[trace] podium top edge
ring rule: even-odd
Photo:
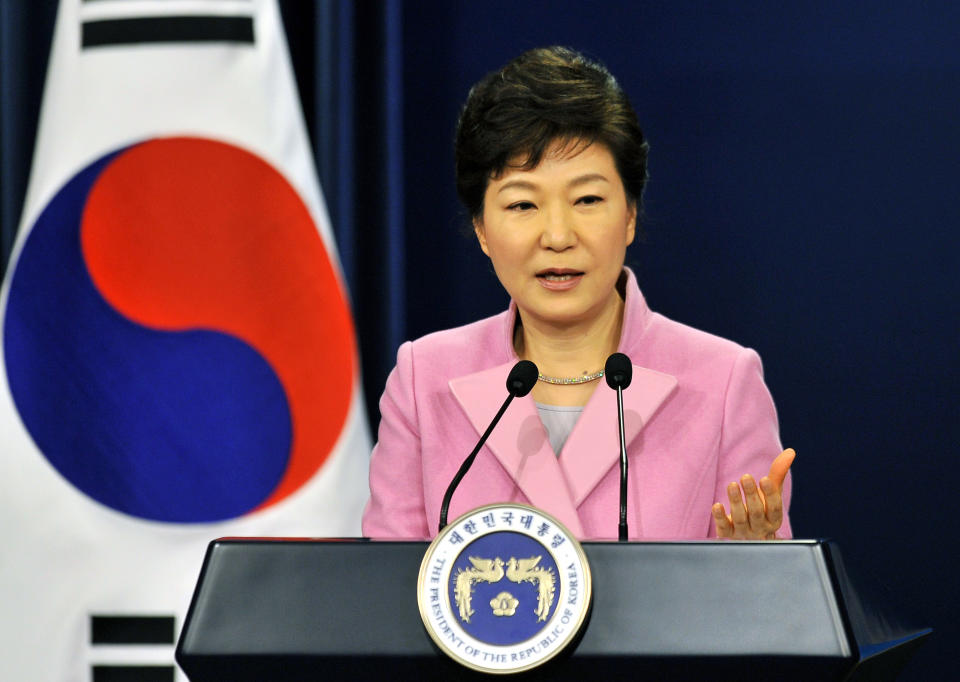
[[[413,538],[407,539],[355,537],[325,537],[243,536],[226,536],[211,540],[211,544],[225,544],[294,543],[308,543],[379,544],[401,544],[405,545],[420,544],[429,544],[430,540]],[[829,539],[821,538],[816,539],[752,540],[721,540],[713,539],[691,540],[654,540],[621,542],[611,539],[580,540],[581,545],[632,545],[659,546],[670,545],[674,546],[683,545],[697,546],[710,545],[769,545],[773,546],[794,545],[810,546],[831,543]]]

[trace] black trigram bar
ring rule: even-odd
[[[242,16],[163,16],[97,20],[84,22],[82,26],[81,44],[83,48],[107,46],[152,43],[200,42],[223,42],[252,44],[254,40],[253,18]]]
[[[91,645],[169,645],[174,643],[175,635],[175,624],[173,616],[130,616],[108,615],[91,615]]]
[[[93,665],[92,670],[92,682],[174,682],[175,666],[141,665]]]

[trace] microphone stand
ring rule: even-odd
[[[470,468],[478,453],[497,424],[511,402],[516,396],[511,392],[508,396],[473,450],[464,461],[448,487],[443,498],[441,508],[438,532],[443,530],[447,523],[448,509],[454,492],[462,479]]]
[[[533,362],[526,360],[520,360],[512,368],[507,378],[506,385],[508,396],[473,450],[464,461],[446,491],[442,501],[438,533],[447,525],[448,508],[455,490],[471,466],[478,453],[501,418],[512,400],[516,397],[526,396],[531,390],[538,378],[538,369]]]
[[[625,435],[623,398],[622,393],[623,389],[629,386],[632,380],[632,366],[629,358],[624,354],[617,352],[609,356],[605,364],[605,376],[608,386],[616,390],[617,396],[620,456],[620,493],[618,537],[620,542],[628,541],[627,508],[628,462]]]
[[[618,411],[618,418],[620,445],[620,497],[619,542],[625,542],[628,538],[627,513],[627,492],[628,470],[627,450],[625,440],[624,415],[622,392],[622,388],[619,384],[616,389],[617,393]]]

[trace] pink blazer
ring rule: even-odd
[[[728,507],[725,486],[747,472],[759,480],[781,449],[775,407],[763,380],[759,356],[752,350],[670,320],[649,310],[631,271],[627,271],[624,323],[619,349],[633,361],[633,382],[624,392],[625,423],[629,462],[628,521],[631,539],[702,539],[714,536],[711,505],[720,500]],[[505,379],[517,359],[511,343],[516,311],[513,303],[505,313],[458,328],[442,331],[402,345],[380,402],[382,419],[370,466],[371,497],[363,516],[363,535],[375,538],[430,538],[436,534],[441,503],[446,487],[506,397]],[[514,399],[454,495],[448,520],[488,503],[513,501],[531,504],[555,516],[580,539],[617,538],[619,515],[619,440],[615,392],[600,382],[558,457],[553,452],[531,396]],[[784,484],[785,510],[790,505],[790,476]],[[777,536],[791,537],[788,516]]]

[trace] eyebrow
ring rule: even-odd
[[[568,183],[568,187],[574,187],[594,181],[610,182],[602,173],[589,173],[576,177]]]
[[[590,182],[597,181],[609,182],[608,178],[600,173],[588,173],[572,179],[567,184],[568,188],[576,187]],[[538,189],[537,185],[531,182],[520,179],[515,179],[506,183],[497,190],[498,194],[508,189],[524,189],[532,191]]]

